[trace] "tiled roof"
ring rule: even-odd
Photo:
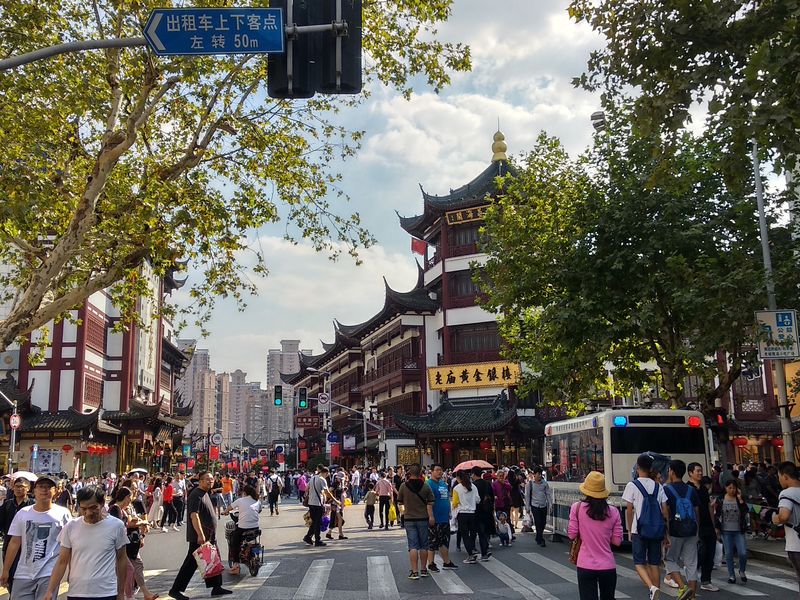
[[[440,196],[429,194],[420,186],[423,198],[423,213],[412,217],[403,217],[398,214],[401,227],[410,234],[421,239],[424,237],[425,229],[429,226],[442,214],[447,211],[476,206],[484,203],[487,195],[491,196],[496,194],[498,190],[495,178],[509,174],[514,174],[515,170],[504,159],[492,163],[474,179],[465,185],[451,191],[446,195]]]
[[[544,425],[537,417],[531,416],[521,416],[517,418],[516,427],[518,431],[532,437],[544,437]]]
[[[87,414],[82,413],[70,408],[70,409],[51,412],[42,412],[25,415],[22,420],[21,431],[26,432],[44,432],[67,431],[77,431],[85,429],[95,424],[98,420],[98,411]]]
[[[730,428],[732,432],[737,433],[776,435],[780,435],[781,431],[780,420],[776,419],[752,421],[737,419],[730,419]],[[800,421],[792,419],[792,431],[800,430]]]
[[[445,401],[434,412],[418,415],[395,415],[395,422],[403,430],[416,434],[435,434],[477,432],[497,431],[509,424],[516,417],[516,411],[512,408],[504,407],[498,400],[490,404],[484,403],[473,405],[464,404],[455,406]]]

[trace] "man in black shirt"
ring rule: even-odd
[[[217,523],[216,512],[208,492],[213,488],[214,479],[211,473],[204,471],[198,474],[198,485],[189,493],[187,504],[188,523],[187,528],[187,540],[189,544],[189,548],[187,556],[183,563],[169,592],[169,596],[178,600],[189,600],[183,593],[197,568],[197,563],[193,555],[194,551],[208,541],[216,546],[216,533]],[[212,588],[211,596],[219,596],[231,594],[230,590],[222,588],[222,574],[205,579],[206,587]]]
[[[33,498],[29,498],[28,494],[30,487],[30,482],[22,477],[18,477],[13,484],[13,496],[6,499],[0,508],[0,529],[3,535],[3,559],[10,544],[11,537],[8,533],[10,526],[17,512],[22,508],[34,504]],[[13,578],[17,565],[19,561],[20,553],[18,553],[10,569],[10,574],[8,584],[9,593],[13,585]]]
[[[490,483],[482,477],[483,471],[480,467],[473,467],[471,473],[472,479],[472,483],[478,491],[479,497],[478,504],[475,511],[475,523],[478,535],[479,545],[481,553],[481,561],[488,561],[492,554],[489,550],[489,536],[494,533],[494,521],[495,517],[494,508],[494,495]]]
[[[701,572],[700,589],[706,591],[719,591],[719,589],[711,583],[711,574],[713,567],[717,539],[713,521],[710,510],[711,501],[707,486],[703,484],[703,468],[698,462],[691,462],[687,467],[690,483],[696,488],[699,497],[698,550],[698,562]]]

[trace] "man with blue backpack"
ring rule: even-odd
[[[662,559],[662,544],[669,545],[669,536],[665,525],[670,516],[664,488],[651,477],[654,459],[653,455],[645,453],[638,457],[636,465],[637,477],[626,485],[622,498],[627,502],[626,523],[632,545],[632,552],[636,572],[649,591],[649,600],[656,600],[660,592],[660,566]]]
[[[678,600],[687,600],[696,594],[697,584],[699,498],[694,486],[682,482],[686,471],[686,463],[681,460],[672,460],[669,464],[668,478],[670,483],[665,486],[669,511],[669,530],[670,544],[665,558],[666,570],[679,587]],[[682,578],[681,568],[685,568],[687,581]]]

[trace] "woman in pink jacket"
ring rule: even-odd
[[[620,546],[622,539],[622,529],[619,511],[606,503],[609,492],[606,488],[604,475],[598,472],[590,472],[579,489],[586,497],[571,506],[568,531],[569,539],[581,538],[581,544],[577,559],[577,574],[580,600],[598,600],[598,589],[600,600],[614,600],[617,575],[615,559],[610,546]]]

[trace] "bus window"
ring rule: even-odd
[[[629,427],[617,427],[611,428],[611,453],[616,454],[632,454],[637,455],[642,452],[649,451],[669,455],[677,453],[686,454],[705,454],[704,428],[674,427],[665,428],[649,427]]]
[[[551,476],[553,481],[561,481],[575,483],[582,483],[590,471],[604,472],[604,449],[601,429],[596,428],[553,436],[549,450],[551,462]]]

